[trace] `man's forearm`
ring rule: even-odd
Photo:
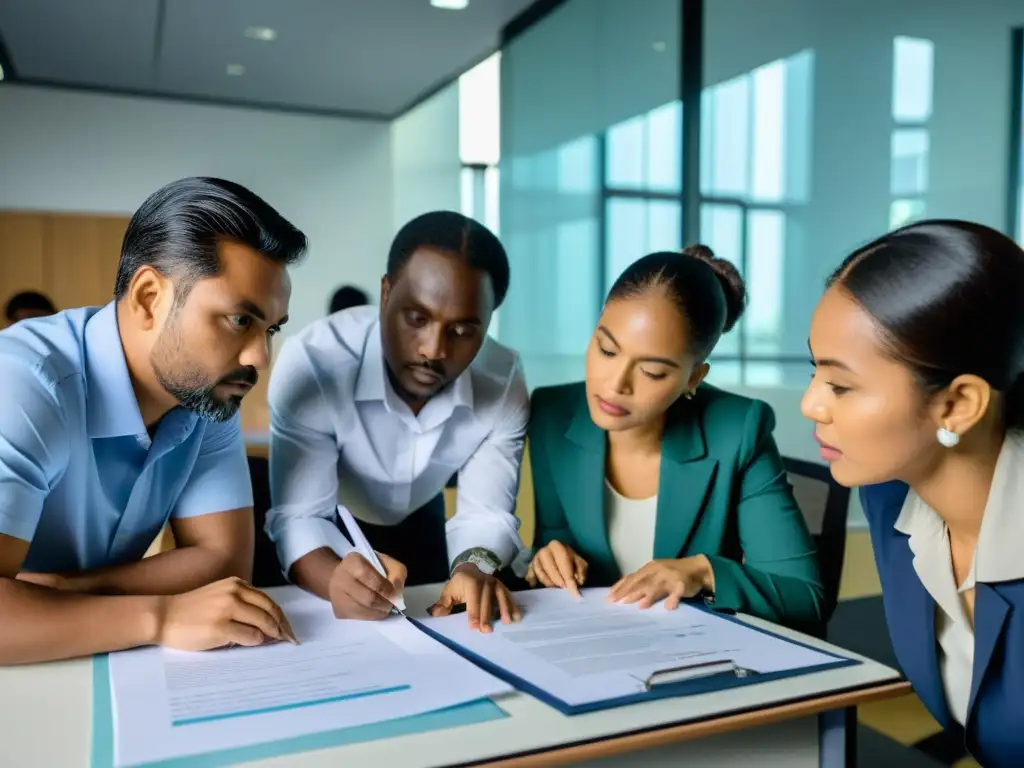
[[[64,659],[120,650],[156,642],[160,622],[161,598],[152,596],[101,596],[77,594],[51,589],[6,578],[0,578],[0,666]]]
[[[84,572],[61,575],[71,591],[107,595],[166,595],[181,594],[201,587],[224,578],[236,576],[248,582],[252,577],[252,557],[244,557],[198,546],[175,549],[134,562]]]
[[[325,547],[313,551],[305,555],[295,562],[290,570],[290,579],[301,587],[326,600],[330,600],[330,593],[329,589],[332,576],[341,560],[331,549]]]

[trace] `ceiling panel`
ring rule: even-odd
[[[467,9],[456,11],[433,8],[427,0],[1,0],[0,30],[20,79],[155,92],[159,94],[307,109],[392,116],[496,49],[502,27],[531,4],[533,0],[471,0]],[[247,38],[244,32],[249,26],[275,29],[277,38],[272,43]],[[241,77],[227,74],[229,64],[245,67]]]
[[[0,31],[19,75],[28,78],[82,85],[102,84],[112,88],[147,89],[153,85],[155,45],[159,0],[1,0],[0,5]]]

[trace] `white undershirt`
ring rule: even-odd
[[[629,499],[618,493],[606,480],[605,485],[605,508],[609,545],[619,571],[623,576],[632,573],[652,561],[657,513],[657,495],[644,499]]]

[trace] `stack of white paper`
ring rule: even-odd
[[[110,655],[110,677],[114,722],[115,760],[120,767],[261,743],[425,713],[509,691],[509,687],[422,633],[405,618],[395,617],[378,622],[336,621],[328,604],[294,587],[274,592],[302,645],[283,643],[254,648],[236,648],[191,654],[149,647]]]
[[[668,612],[660,603],[647,610],[606,602],[607,589],[585,589],[579,602],[562,589],[546,589],[517,593],[514,597],[523,610],[523,621],[512,625],[496,624],[494,634],[485,635],[469,630],[462,616],[423,619],[421,625],[572,708],[634,696],[647,692],[647,683],[664,674],[669,681],[690,679],[704,670],[730,669],[762,675],[796,672],[848,661],[686,604]]]

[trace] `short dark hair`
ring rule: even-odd
[[[353,307],[367,305],[369,302],[369,298],[366,292],[354,286],[346,285],[337,289],[332,296],[329,305],[329,314]]]
[[[1004,427],[1024,429],[1024,314],[1019,307],[1024,291],[1024,252],[1014,241],[995,230],[976,223],[954,220],[925,220],[895,230],[851,253],[828,279],[827,286],[839,286],[873,318],[894,358],[910,369],[925,393],[933,394],[945,388],[959,375],[970,374],[979,376],[1004,395]]]
[[[730,331],[742,316],[746,306],[746,290],[744,282],[736,268],[731,262],[716,257],[709,247],[701,245],[684,248],[681,252],[656,252],[639,259],[624,270],[610,289],[607,301],[638,296],[656,288],[664,290],[688,322],[690,339],[696,357],[703,360],[710,354],[723,333]]]
[[[217,243],[222,240],[233,240],[248,246],[277,262],[290,265],[301,259],[307,247],[306,236],[256,194],[234,182],[208,177],[191,177],[172,182],[151,195],[133,215],[123,241],[115,287],[115,298],[123,298],[135,273],[144,266],[152,266],[165,275],[181,278],[183,282],[179,301],[184,298],[196,280],[217,276],[220,270]]]
[[[489,229],[473,219],[452,211],[434,211],[416,217],[402,227],[394,239],[388,256],[387,275],[391,280],[396,279],[414,252],[421,247],[428,247],[455,254],[465,259],[471,267],[484,271],[491,279],[495,300],[495,309],[501,305],[507,293],[510,277],[510,268],[506,252],[499,240]]]
[[[50,299],[43,294],[35,291],[24,291],[13,295],[5,305],[5,317],[8,322],[13,321],[16,313],[24,311],[38,311],[54,314],[58,311]]]

